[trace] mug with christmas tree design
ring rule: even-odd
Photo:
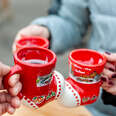
[[[13,75],[16,74],[20,74],[20,81],[21,81],[23,86],[22,89],[22,90],[18,96],[22,99],[24,103],[33,108],[38,108],[47,103],[55,99],[56,99],[62,95],[64,87],[64,79],[62,75],[59,72],[55,71],[54,71],[56,63],[56,55],[50,50],[45,48],[39,47],[35,46],[37,47],[32,46],[34,47],[25,47],[18,50],[14,55],[14,60],[15,64],[11,69],[11,70],[8,75],[7,74],[4,78],[4,86],[7,90],[9,88],[8,83],[9,78]]]

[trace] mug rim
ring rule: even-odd
[[[46,43],[43,45],[38,47],[42,47],[47,48],[49,47],[49,43],[48,39],[44,38],[45,37],[35,36],[23,36],[18,40],[16,42],[16,46],[20,48],[25,47],[27,46],[25,44],[24,46],[19,43],[20,41],[27,40],[34,40],[32,39],[39,40],[40,39],[44,41]]]
[[[83,48],[81,49],[76,49],[70,52],[68,59],[69,57],[69,61],[73,62],[74,63],[80,65],[78,66],[87,67],[93,68],[98,67],[105,65],[106,61],[106,57],[100,53],[94,50],[90,49]],[[84,64],[81,63],[77,61],[73,58],[72,59],[72,54],[76,52],[80,51],[78,52],[83,51],[87,51],[98,54],[100,57],[101,55],[101,57],[103,60],[101,63],[92,65]]]
[[[31,67],[41,67],[39,68],[44,67],[57,63],[56,62],[57,58],[56,54],[52,51],[46,48],[39,47],[35,46],[29,47],[26,46],[26,47],[21,48],[14,53],[14,59],[20,63],[20,64]],[[53,55],[53,59],[49,62],[46,64],[35,64],[27,63],[23,61],[18,58],[18,53],[22,51],[22,50],[26,50],[24,49],[30,50],[28,49],[32,50],[37,49],[41,49],[47,51]]]

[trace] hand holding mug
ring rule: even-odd
[[[107,59],[107,62],[104,69],[102,77],[103,84],[102,85],[103,89],[110,93],[114,95],[116,95],[116,54],[115,53],[111,53],[107,52],[103,54],[106,56]]]
[[[94,50],[86,49],[77,49],[72,51],[71,51],[69,55],[69,76],[65,81],[65,87],[63,95],[60,100],[60,102],[66,106],[71,107],[75,107],[81,105],[86,105],[94,103],[98,98],[100,90],[101,85],[102,83],[100,77],[101,74],[104,68],[105,62],[106,64],[106,59],[103,55],[98,52]]]
[[[8,82],[8,81],[12,75],[16,74],[20,74],[20,80],[22,83],[22,90],[18,95],[23,101],[26,104],[30,107],[34,108],[38,108],[42,106],[46,103],[58,98],[62,95],[64,88],[64,79],[62,75],[56,71],[54,71],[56,62],[56,55],[50,50],[45,48],[34,46],[30,47],[25,47],[18,50],[14,55],[14,60],[15,64],[11,69],[10,73],[5,77],[4,82],[5,88],[9,89]]]
[[[19,108],[20,104],[20,100],[17,96],[17,95],[20,91],[22,87],[21,83],[19,81],[19,75],[15,75],[8,80],[8,85],[11,87],[9,87],[7,92],[4,87],[2,80],[3,82],[4,77],[8,72],[9,74],[10,68],[11,67],[7,67],[9,66],[2,64],[4,63],[0,63],[0,115],[1,115],[7,112],[11,114],[12,114],[14,113],[16,108]]]

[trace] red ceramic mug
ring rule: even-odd
[[[71,74],[72,75],[79,81],[91,82],[99,80],[100,75],[103,70],[104,66],[106,62],[106,60],[105,56],[104,56],[98,52],[94,50],[88,49],[76,49],[78,50],[73,50],[69,55],[69,67],[70,71],[69,71]]]
[[[66,88],[63,95],[62,104],[63,102],[65,106],[70,106],[72,107],[80,105],[86,105],[94,103],[98,98],[100,89],[100,87],[102,83],[100,79],[100,75],[102,72],[104,68],[105,62],[106,64],[106,59],[103,55],[98,52],[94,50],[86,49],[77,49],[70,52],[69,57],[69,76],[66,80]],[[68,96],[69,94],[70,92],[70,96]]]
[[[18,50],[14,55],[14,61],[15,65],[11,68],[11,70],[8,75],[4,77],[4,84],[5,88],[9,89],[8,84],[8,80],[12,75],[16,74],[20,74],[20,80],[22,83],[23,87],[21,93],[18,95],[20,98],[25,100],[26,103],[27,101],[29,105],[35,108],[37,108],[48,102],[50,100],[45,100],[45,98],[48,94],[50,92],[49,89],[49,85],[51,81],[52,77],[52,74],[54,70],[56,62],[56,55],[50,50],[45,48],[35,47],[25,47],[23,48]],[[51,91],[57,91],[55,90],[55,88],[52,88]],[[52,96],[53,95],[54,93],[52,92]],[[34,103],[38,102],[37,103],[37,104]]]
[[[23,47],[30,46],[28,47],[35,46],[46,48],[49,48],[49,43],[48,39],[42,37],[34,36],[23,36],[25,35],[21,36],[20,40],[16,41],[16,51],[21,48]]]

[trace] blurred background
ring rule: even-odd
[[[33,20],[38,17],[47,15],[47,11],[50,5],[51,1],[52,0],[0,0],[0,61],[2,61],[4,63],[11,65],[13,65],[12,48],[12,44],[15,37],[18,31],[22,28],[27,25]],[[56,70],[60,71],[66,78],[68,75],[68,53],[70,52],[68,52],[62,55],[58,55],[58,60],[56,68]]]

